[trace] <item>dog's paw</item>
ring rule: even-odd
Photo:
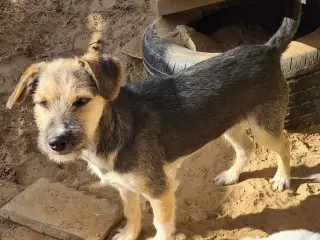
[[[129,231],[128,228],[124,227],[126,228],[120,229],[119,229],[117,234],[114,236],[113,236],[112,240],[135,240],[138,236],[139,232],[135,231]]]
[[[277,192],[281,192],[290,187],[290,178],[288,177],[280,177],[276,175],[275,174],[274,178],[271,179],[272,187],[273,190]]]
[[[218,185],[230,185],[235,183],[238,182],[239,178],[239,174],[232,169],[227,170],[217,175],[214,179],[215,184]]]
[[[103,179],[100,180],[100,185],[107,185],[107,181],[106,181]]]

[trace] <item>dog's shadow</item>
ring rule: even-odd
[[[304,165],[292,167],[292,178],[290,195],[297,196],[301,199],[300,204],[296,206],[283,209],[264,208],[263,212],[241,215],[235,218],[228,217],[220,217],[216,218],[212,214],[212,219],[208,218],[201,222],[193,225],[190,229],[186,228],[184,222],[181,226],[182,231],[188,235],[192,235],[196,234],[201,236],[205,236],[216,231],[223,229],[227,231],[238,231],[245,228],[255,230],[261,230],[268,234],[271,234],[282,230],[301,229],[305,229],[316,232],[320,232],[320,197],[318,191],[320,194],[320,185],[314,185],[317,191],[316,195],[310,195],[305,198],[303,196],[298,190],[300,186],[306,183],[312,183],[313,180],[303,178],[313,174],[320,173],[320,164],[310,167]],[[272,167],[254,171],[241,173],[240,183],[252,179],[257,179],[261,178],[266,179],[270,179],[274,174],[277,169]]]
[[[319,209],[320,201],[320,195],[310,195],[297,206],[286,209],[277,209],[265,208],[262,212],[258,213],[242,215],[233,219],[228,217],[217,219],[212,230],[216,230],[220,229],[231,230],[239,229],[243,228],[260,229],[264,231],[269,234],[279,231],[291,229],[305,229],[316,232],[320,232],[320,207]]]
[[[304,165],[295,166],[291,168],[292,179],[291,184],[291,190],[296,191],[301,184],[312,182],[312,180],[306,178],[311,175],[316,174],[320,174],[320,162],[318,165],[311,167]],[[250,172],[243,172],[240,176],[239,182],[240,180],[240,182],[255,178],[265,178],[269,179],[273,176],[276,171],[276,167],[270,167],[272,168],[267,168]]]
[[[271,234],[278,231],[296,229],[305,229],[316,232],[320,232],[320,195],[319,197],[320,183],[318,188],[316,185],[316,187],[318,194],[314,195],[310,195],[300,202],[297,206],[286,209],[279,209],[265,208],[262,212],[258,213],[242,215],[234,219],[228,218],[222,218],[216,222],[214,229],[218,229],[222,228],[227,230],[231,230],[245,228],[259,229],[262,230],[268,234]],[[310,167],[303,165],[292,167],[292,176],[291,189],[294,195],[303,195],[303,193],[297,192],[298,188],[303,184],[308,183],[312,183],[313,181],[309,179],[302,179],[310,175],[320,173],[320,164],[313,167]],[[268,168],[251,172],[246,172],[242,174],[240,181],[244,181],[251,178],[268,178],[272,177],[276,169],[274,168]]]

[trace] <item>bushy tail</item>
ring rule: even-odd
[[[284,52],[289,44],[292,40],[298,28],[300,22],[301,10],[302,6],[301,5],[301,0],[285,0],[286,4],[286,11],[285,16],[281,25],[277,32],[276,32],[266,44],[266,45],[277,48],[279,51]]]

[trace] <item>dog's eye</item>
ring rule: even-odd
[[[48,106],[48,102],[46,101],[41,101],[36,103],[45,108],[49,107]]]
[[[78,108],[83,106],[87,104],[91,99],[87,98],[80,98],[76,100],[73,104],[73,106]]]

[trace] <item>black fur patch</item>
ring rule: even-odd
[[[300,5],[299,0],[290,0],[295,7],[289,9],[296,18],[289,22],[285,19],[280,29],[266,45],[241,46],[210,59],[199,63],[173,76],[164,78],[152,76],[142,81],[127,84],[121,89],[117,98],[108,105],[100,124],[100,137],[98,145],[99,154],[106,155],[116,149],[119,151],[113,170],[123,173],[133,171],[142,175],[147,178],[147,185],[155,196],[159,195],[164,192],[167,186],[166,177],[164,173],[164,165],[184,156],[189,155],[220,136],[235,124],[250,117],[255,119],[256,123],[272,133],[279,134],[283,127],[284,118],[287,110],[289,90],[281,72],[280,59],[282,52],[295,32],[299,21]],[[105,75],[115,77],[117,72],[111,61],[100,61]]]

